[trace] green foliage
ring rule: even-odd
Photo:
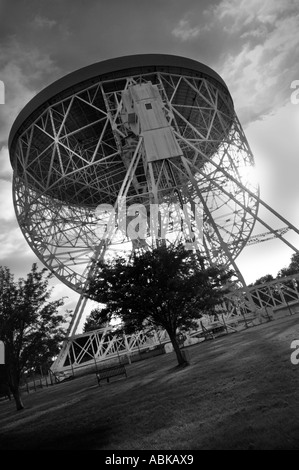
[[[102,315],[101,310],[97,308],[98,309],[93,309],[90,313],[84,324],[83,331],[85,332],[92,331],[97,329],[102,328],[108,323],[102,320]]]
[[[263,277],[257,279],[253,284],[249,284],[249,287],[254,286],[261,285],[259,284],[264,284],[273,280],[274,280],[274,277],[270,274],[269,274],[262,276]]]
[[[292,275],[294,274],[298,274],[299,272],[299,253],[294,253],[291,258],[291,260],[290,264],[287,268],[283,268],[278,272],[277,277],[279,278]]]
[[[255,286],[269,282],[276,279],[289,276],[294,275],[299,273],[299,253],[294,253],[291,258],[291,261],[288,267],[283,268],[279,270],[276,277],[274,277],[270,274],[265,275],[260,278],[259,278],[253,283],[248,285],[250,286],[248,287]]]
[[[124,322],[125,332],[131,332],[142,329],[146,325],[159,326],[165,329],[171,335],[175,335],[178,329],[182,330],[190,328],[194,325],[194,319],[201,318],[203,313],[210,314],[215,313],[215,306],[221,302],[226,292],[223,286],[232,277],[232,272],[227,272],[220,266],[204,267],[204,259],[197,254],[185,250],[182,245],[177,247],[171,247],[161,246],[153,250],[138,255],[134,255],[129,262],[125,259],[119,258],[108,263],[99,263],[98,272],[90,284],[88,295],[95,300],[106,305],[97,318],[102,322],[111,321],[112,318],[119,318]]]
[[[14,276],[7,267],[0,267],[0,338],[5,344],[5,355],[12,391],[17,393],[20,377],[24,370],[39,365],[43,365],[58,353],[60,343],[64,336],[65,332],[61,325],[66,320],[62,315],[58,315],[58,310],[64,303],[63,299],[53,301],[49,301],[51,291],[48,287],[49,276],[46,269],[39,270],[34,263],[31,270],[26,279],[14,280]]]

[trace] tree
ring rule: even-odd
[[[299,253],[294,253],[291,258],[291,260],[290,264],[287,268],[283,268],[278,272],[277,277],[279,278],[288,276],[299,273]]]
[[[121,257],[109,262],[99,262],[97,274],[90,282],[88,294],[91,298],[106,305],[97,316],[100,322],[109,322],[113,318],[119,318],[123,322],[125,332],[130,333],[141,330],[146,326],[161,327],[166,330],[172,343],[179,365],[185,365],[186,361],[180,349],[177,339],[178,332],[190,329],[195,326],[195,319],[201,318],[203,314],[215,314],[215,307],[221,303],[228,290],[224,286],[231,277],[233,272],[228,272],[219,266],[206,267],[204,258],[190,251],[186,251],[182,245],[176,247],[164,245],[139,255],[134,254],[129,261]]]
[[[106,322],[101,321],[101,310],[97,308],[92,310],[86,320],[83,327],[83,331],[86,332],[95,330],[100,328],[104,328],[106,324]]]
[[[269,274],[262,276],[263,277],[257,279],[254,283],[249,285],[250,286],[256,286],[258,285],[267,283],[275,279],[274,278],[271,274],[270,274]]]
[[[0,267],[0,338],[5,344],[5,361],[7,370],[9,386],[14,397],[18,411],[24,407],[21,398],[19,388],[21,376],[24,371],[34,366],[41,365],[59,352],[59,345],[65,334],[62,322],[66,320],[63,316],[58,314],[58,310],[64,303],[64,299],[49,301],[51,291],[48,287],[48,283],[51,276],[46,269],[38,270],[37,265],[33,264],[30,272],[25,279],[21,278],[16,282],[13,275],[7,267]]]

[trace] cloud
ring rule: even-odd
[[[172,34],[176,37],[182,39],[180,40],[185,41],[196,38],[199,34],[201,30],[200,27],[192,27],[190,26],[190,22],[187,20],[183,19],[181,20],[180,20],[177,26],[172,30]]]
[[[218,4],[208,8],[202,13],[206,23],[206,30],[219,39],[219,53],[215,64],[217,70],[226,82],[234,100],[237,111],[242,123],[246,124],[260,118],[284,105],[289,100],[289,87],[292,80],[298,78],[297,66],[299,59],[299,7],[297,2],[292,0],[286,4],[277,0],[267,0],[263,2],[256,0],[223,0]]]
[[[36,47],[29,47],[21,44],[15,38],[11,38],[6,43],[2,45],[0,52],[0,79],[5,83],[5,104],[0,106],[0,142],[7,142],[9,131],[14,120],[20,111],[35,94],[43,88],[48,80],[50,81],[53,76],[58,73],[57,67],[49,56],[43,53]]]
[[[51,29],[58,24],[56,20],[51,20],[47,18],[37,14],[32,22],[32,26],[38,29]]]
[[[14,228],[10,228],[8,236],[7,225],[3,226],[7,229],[0,234],[0,256],[1,260],[9,260],[9,263],[13,258],[17,258],[20,262],[20,258],[25,258],[32,255],[32,251],[28,244],[24,243],[24,239],[20,229],[14,223]]]
[[[243,125],[260,118],[285,104],[289,97],[289,88],[291,81],[298,78],[299,44],[299,7],[298,2],[291,0],[287,3],[276,0],[266,0],[262,2],[258,0],[223,0],[204,9],[202,5],[193,5],[176,24],[171,34],[181,43],[189,44],[191,58],[201,54],[200,60],[204,59],[206,53],[209,58],[208,65],[215,69],[223,78],[227,84],[235,103],[236,109]]]
[[[299,105],[294,105],[289,102],[274,113],[268,116],[262,121],[257,121],[250,124],[246,130],[246,134],[251,145],[254,156],[255,155],[260,172],[261,193],[263,199],[272,201],[272,204],[278,211],[283,212],[286,218],[294,218],[294,223],[298,225],[299,217],[297,209],[299,201],[298,188],[297,179],[298,181],[299,165],[298,153],[299,145]]]
[[[0,180],[8,182],[12,182],[12,172],[13,174],[12,168],[10,162],[9,154],[7,146],[3,145],[0,149]]]
[[[299,38],[298,34],[299,24],[299,13],[295,16],[277,20],[275,29],[268,35],[263,42],[253,46],[247,41],[237,54],[226,53],[220,73],[228,85],[238,109],[243,123],[247,123],[273,111],[289,100],[289,90],[291,82],[298,75],[297,68],[299,57]]]
[[[219,20],[226,23],[224,27],[231,32],[240,32],[244,27],[248,27],[259,23],[272,25],[277,20],[278,16],[282,14],[286,9],[286,5],[279,0],[265,0],[262,2],[259,0],[223,0],[216,6],[212,8],[214,16],[219,18]],[[287,8],[292,10],[295,5],[295,2],[291,0]]]
[[[1,183],[0,194],[0,220],[2,224],[4,220],[5,221],[13,220],[15,219],[15,215],[12,198],[12,191],[11,182],[2,181]]]

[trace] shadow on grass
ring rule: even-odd
[[[172,373],[180,372],[184,370],[190,366],[191,365],[190,361],[182,364],[178,364],[171,368],[166,371],[171,374]]]
[[[33,434],[24,432],[10,433],[6,436],[4,435],[0,435],[0,450],[84,450],[94,450],[99,449],[108,445],[111,432],[111,429],[104,426],[96,429],[85,428],[64,433],[53,433],[53,431],[47,434],[47,429],[45,429],[42,435]]]
[[[207,438],[203,437],[199,442],[194,441],[191,445],[193,449],[228,450],[299,450],[299,411],[296,399],[299,387],[299,369],[290,362],[290,341],[299,337],[298,317],[293,319],[288,317],[280,322],[260,325],[247,331],[235,338],[234,348],[238,347],[238,352],[231,355],[229,349],[223,351],[222,355],[212,360],[214,364],[218,362],[227,379],[234,376],[238,376],[238,386],[234,387],[231,381],[231,388],[227,387],[223,395],[224,403],[222,415],[219,414],[213,425],[214,432]],[[238,389],[241,392],[242,396],[238,396]]]
[[[299,409],[297,403],[297,396],[299,388],[299,367],[290,363],[290,341],[299,337],[298,317],[255,328],[194,346],[188,350],[190,354],[190,367],[178,367],[174,355],[165,355],[150,359],[144,363],[128,366],[128,380],[121,379],[99,387],[95,385],[94,376],[84,377],[58,388],[49,389],[28,397],[28,410],[22,419],[16,417],[9,404],[6,412],[3,408],[0,418],[3,426],[0,430],[0,449],[46,449],[74,450],[111,449],[191,449],[299,449]]]

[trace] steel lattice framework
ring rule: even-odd
[[[59,372],[69,373],[80,368],[93,367],[95,363],[102,362],[130,360],[132,356],[166,344],[170,341],[167,333],[163,330],[156,330],[142,331],[129,335],[115,335],[113,327],[107,327],[75,336],[65,343],[61,353],[51,368],[54,373]],[[216,321],[210,321],[206,318],[206,325],[211,328],[215,326],[224,326],[230,330],[235,331],[234,326],[239,323],[238,329],[250,326],[250,320],[256,323],[268,321],[277,311],[284,310],[291,315],[299,312],[299,293],[298,288],[299,274],[278,279],[263,284],[250,287],[249,290],[258,314],[248,318],[248,310],[244,296],[236,295],[230,303],[230,316],[222,316]],[[189,332],[189,338],[196,337],[203,331],[199,322],[199,327]]]
[[[36,254],[56,276],[70,287],[81,292],[99,244],[96,234],[98,220],[94,209],[100,204],[115,204],[119,196],[126,196],[126,205],[141,204],[148,208],[150,203],[184,204],[201,206],[203,211],[203,237],[196,237],[197,247],[213,261],[228,263],[237,257],[249,238],[257,214],[258,200],[243,188],[240,183],[257,195],[259,190],[250,177],[253,159],[244,134],[235,114],[231,98],[226,88],[209,76],[196,77],[194,72],[186,70],[184,74],[160,72],[131,74],[117,79],[100,80],[50,104],[32,120],[18,136],[13,155],[15,208],[20,226],[26,239]],[[135,84],[154,84],[160,93],[163,110],[181,151],[179,155],[148,162],[143,136],[133,134],[123,118],[124,109],[123,100],[124,92]],[[116,232],[110,247],[127,239]],[[107,243],[101,250],[108,250]],[[229,256],[226,247],[230,245]]]
[[[14,171],[13,190],[16,215],[25,238],[37,256],[61,281],[81,295],[70,329],[74,335],[85,300],[84,295],[88,280],[93,274],[98,259],[123,250],[127,252],[138,249],[147,249],[165,239],[174,242],[180,240],[189,244],[189,248],[201,252],[211,264],[218,263],[233,267],[244,287],[245,283],[236,265],[235,260],[249,240],[256,220],[295,251],[293,245],[283,237],[284,232],[274,229],[257,215],[260,203],[291,230],[299,231],[260,199],[258,184],[253,177],[254,159],[234,108],[232,99],[224,82],[212,69],[190,59],[165,55],[140,55],[109,60],[72,73],[50,86],[34,98],[24,109],[14,123],[9,140],[11,160]],[[132,237],[126,230],[137,213],[140,225],[142,208],[145,208],[145,236]],[[248,305],[253,302],[248,290],[243,292]],[[126,221],[122,220],[124,200]],[[129,207],[133,208],[130,214],[125,209]]]

